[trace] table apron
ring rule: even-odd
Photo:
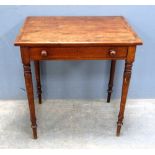
[[[33,48],[29,48],[30,55],[30,59],[33,60],[71,60],[117,60],[126,59],[128,51],[128,48],[126,47],[77,47],[79,48],[71,47],[31,47]]]

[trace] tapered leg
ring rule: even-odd
[[[130,81],[132,68],[132,62],[130,62],[126,61],[125,64],[125,66],[123,78],[122,93],[120,107],[119,115],[118,115],[117,130],[117,136],[121,135],[120,134],[121,127],[123,123],[124,114],[126,102],[128,91]]]
[[[24,72],[25,82],[27,93],[29,107],[30,113],[31,125],[33,133],[34,140],[35,139],[37,139],[37,126],[36,122],[35,109],[34,101],[33,86],[32,79],[31,70],[30,63],[25,63],[27,64],[23,64]]]
[[[41,94],[42,94],[41,86],[40,73],[40,65],[39,61],[34,61],[35,69],[35,74],[37,85],[37,91],[39,103],[40,105],[42,102],[42,98]]]
[[[112,60],[111,63],[110,75],[108,87],[107,93],[108,91],[107,101],[109,104],[111,97],[113,85],[114,77],[115,72],[116,60]]]

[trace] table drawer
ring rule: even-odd
[[[127,47],[77,47],[79,48],[71,47],[62,47],[64,48],[58,47],[52,47],[54,48],[48,47],[42,47],[38,48],[30,48],[30,58],[33,60],[47,60],[51,59],[62,60],[77,60],[91,60],[114,59],[125,59],[127,55]]]

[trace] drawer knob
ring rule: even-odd
[[[46,50],[42,50],[41,52],[41,56],[45,56],[43,57],[47,56],[47,51]]]
[[[109,52],[110,56],[115,56],[116,55],[116,51],[114,50],[110,50]]]

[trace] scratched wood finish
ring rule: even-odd
[[[31,123],[32,125],[33,136],[36,140],[37,136],[37,126],[36,121],[34,99],[32,78],[31,71],[30,61],[35,61],[35,70],[37,85],[39,103],[41,103],[41,89],[39,61],[42,60],[112,60],[111,67],[109,83],[108,96],[108,102],[110,102],[111,93],[113,84],[115,67],[116,60],[125,60],[125,64],[122,87],[122,93],[120,105],[120,109],[118,117],[116,135],[119,136],[123,122],[125,108],[129,85],[131,76],[132,68],[133,63],[135,58],[136,46],[142,44],[141,40],[131,28],[126,21],[123,16],[114,16],[110,17],[28,17],[25,22],[24,25],[16,39],[15,45],[20,46],[21,55],[24,69],[24,74],[29,106]]]
[[[133,45],[142,44],[142,42],[128,24],[124,18],[125,17],[119,16],[111,16],[105,17],[101,16],[89,17],[84,17],[80,16],[82,17],[29,17],[27,18],[23,27],[21,30],[19,35],[16,40],[15,45],[27,45],[31,46],[36,45],[34,46],[45,45],[52,45],[73,46],[102,45]]]

